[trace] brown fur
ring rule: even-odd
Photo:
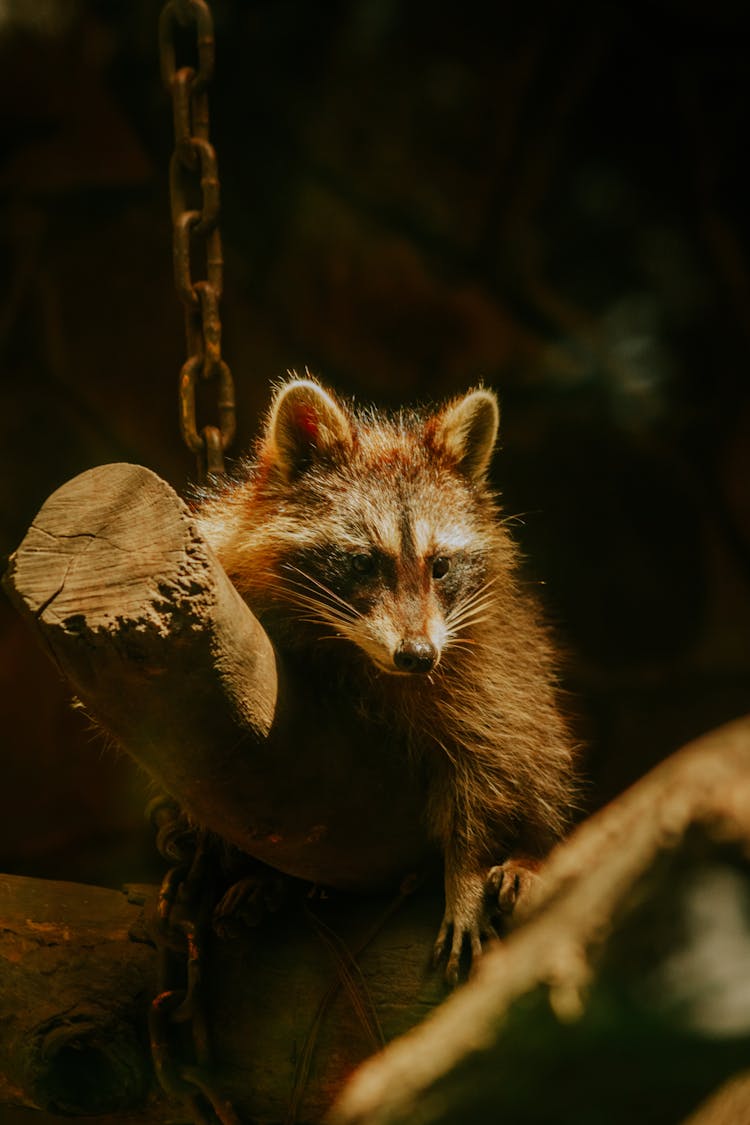
[[[232,580],[262,621],[279,650],[326,671],[322,680],[351,705],[342,708],[342,721],[362,724],[351,736],[361,738],[370,720],[387,715],[394,739],[403,746],[405,759],[422,762],[430,779],[425,817],[445,856],[446,912],[436,948],[449,953],[448,976],[455,978],[465,937],[476,956],[491,928],[485,892],[488,868],[510,857],[531,869],[567,827],[573,785],[572,752],[554,694],[554,654],[534,602],[518,583],[516,548],[485,479],[497,432],[498,412],[495,397],[485,389],[473,392],[427,417],[402,413],[393,418],[348,410],[310,379],[288,382],[277,391],[255,459],[245,464],[243,480],[225,484],[203,502],[198,520]],[[395,674],[394,651],[417,640],[437,659],[426,674]],[[355,567],[375,568],[360,577]],[[513,901],[506,880],[505,901]]]

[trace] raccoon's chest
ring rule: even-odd
[[[333,679],[297,660],[287,662],[279,691],[292,694],[296,705],[287,709],[280,698],[279,723],[272,732],[263,773],[266,796],[264,818],[272,827],[254,842],[253,854],[277,867],[304,878],[345,888],[384,887],[395,883],[409,870],[418,868],[432,851],[427,815],[429,783],[423,757],[414,751],[412,726],[380,705],[377,690],[363,691],[356,677]]]

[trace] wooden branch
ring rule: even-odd
[[[682,1125],[741,1125],[750,1120],[750,1071],[744,1071],[728,1081],[693,1114]]]
[[[476,978],[423,1024],[367,1063],[353,1078],[330,1117],[331,1125],[432,1125],[487,1120],[522,1120],[529,1125],[554,1120],[561,1125],[587,1120],[606,1120],[608,1124],[677,1122],[723,1080],[746,1064],[750,1043],[750,1006],[746,982],[750,953],[750,719],[743,719],[713,732],[678,753],[583,826],[550,857],[543,891],[518,930],[496,951],[486,957]],[[730,945],[720,943],[721,931],[731,931]]]
[[[351,745],[342,734],[335,711],[316,698],[304,672],[280,668],[267,635],[226,576],[175,491],[146,468],[117,463],[88,471],[62,487],[47,500],[12,560],[4,583],[15,604],[29,621],[91,715],[178,801],[194,820],[250,854],[290,874],[332,886],[359,889],[399,885],[402,877],[422,861],[429,850],[420,814],[422,802],[417,783],[383,747]]]

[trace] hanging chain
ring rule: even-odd
[[[162,881],[154,924],[149,928],[159,953],[158,992],[151,1002],[148,1021],[152,1061],[157,1079],[167,1096],[180,1102],[194,1125],[242,1125],[234,1106],[217,1088],[213,1076],[214,1063],[203,991],[203,972],[206,961],[205,949],[215,897],[212,882],[216,861],[208,833],[192,827],[173,799],[161,795],[150,802],[147,813],[156,831],[157,849],[172,865]],[[375,1052],[385,1044],[375,1006],[359,964],[359,957],[417,888],[417,876],[405,877],[397,896],[390,902],[352,949],[306,905],[306,919],[333,957],[337,975],[323,995],[299,1055],[285,1125],[296,1124],[322,1020],[342,986]]]
[[[211,1075],[213,1062],[202,990],[202,973],[205,962],[205,945],[212,899],[210,880],[211,859],[206,835],[190,827],[175,804],[167,798],[158,798],[151,802],[148,812],[157,831],[157,845],[163,856],[173,862],[161,885],[154,936],[159,950],[159,992],[152,1002],[149,1013],[149,1029],[152,1059],[157,1079],[167,1095],[180,1101],[196,1125],[241,1125],[232,1104],[216,1088]]]
[[[230,369],[222,358],[219,308],[223,279],[223,262],[219,226],[219,183],[215,150],[209,140],[208,86],[214,71],[214,40],[212,15],[204,0],[167,0],[160,17],[159,38],[162,79],[173,103],[175,145],[170,164],[170,189],[175,287],[184,306],[188,358],[181,370],[179,394],[181,433],[188,448],[197,455],[199,476],[224,473],[224,454],[235,433],[234,385]],[[215,386],[218,425],[203,425],[199,431],[196,415],[196,389],[200,380],[210,382]],[[183,45],[188,35],[193,35],[196,66],[177,64],[178,46]],[[193,262],[202,255],[204,277],[193,277]]]

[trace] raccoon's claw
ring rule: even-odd
[[[256,873],[242,878],[229,887],[214,909],[212,922],[214,930],[220,938],[232,937],[242,927],[256,928],[269,913],[275,913],[282,906],[286,896],[286,885],[283,877]]]
[[[453,894],[446,893],[446,909],[433,951],[433,967],[437,967],[445,958],[445,980],[451,986],[455,986],[459,980],[462,957],[470,955],[470,972],[476,969],[485,945],[499,937],[509,916],[514,910],[519,899],[525,898],[537,880],[536,861],[528,859],[508,859],[502,864],[492,867],[484,874],[465,875],[452,883]]]
[[[447,954],[444,976],[446,983],[451,987],[455,987],[459,982],[461,962],[464,949],[468,945],[471,956],[470,971],[474,971],[483,952],[483,941],[491,936],[487,933],[481,933],[478,926],[472,925],[468,929],[450,922],[444,919],[434,946],[432,962],[434,968],[438,967]]]
[[[465,889],[465,895],[457,900],[448,902],[433,951],[433,967],[437,968],[442,961],[446,960],[444,975],[448,985],[455,987],[459,980],[462,960],[465,954],[470,966],[469,972],[475,970],[482,955],[484,945],[498,936],[489,913],[485,908],[484,879],[476,878]]]

